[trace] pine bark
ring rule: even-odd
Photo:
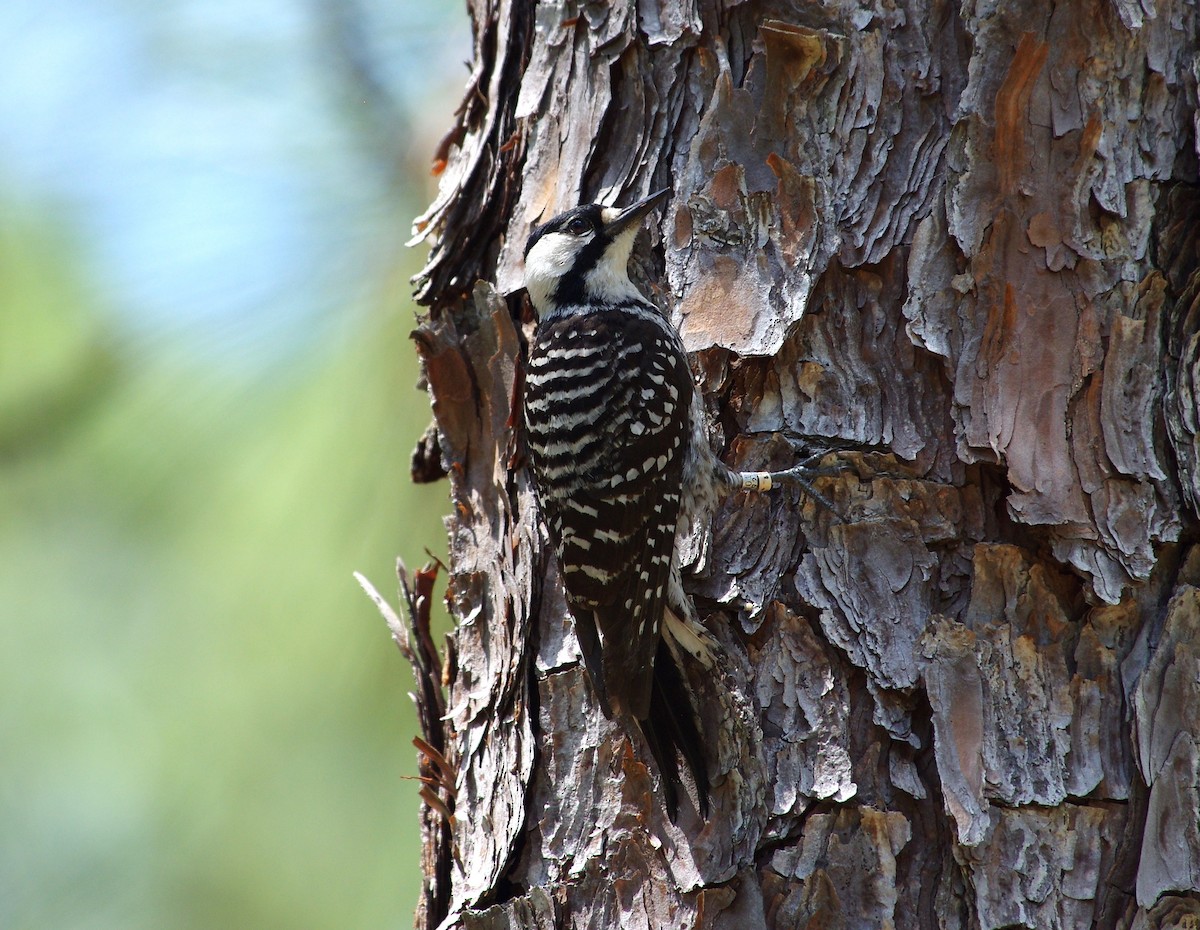
[[[447,658],[445,708],[429,659],[419,662],[431,804],[423,813],[427,879],[417,925],[428,928],[1159,928],[1200,920],[1200,199],[1197,134],[1200,17],[1194,0],[842,3],[471,0],[475,47],[468,89],[440,153],[441,193],[416,227],[433,245],[418,291],[429,312],[415,336],[436,420],[413,465],[421,481],[447,473],[451,493],[449,605],[457,623]],[[520,292],[522,247],[532,224],[580,201],[626,202],[664,186],[673,191],[665,223],[642,242],[636,271],[678,322],[706,398],[714,446],[736,467],[788,466],[803,443],[841,445],[844,470],[819,482],[847,519],[841,522],[797,492],[728,499],[689,590],[723,648],[720,674],[692,682],[703,702],[716,796],[707,823],[686,809],[672,826],[657,800],[646,751],[600,713],[584,677],[522,455],[517,400],[530,319]]]

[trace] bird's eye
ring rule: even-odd
[[[586,220],[582,218],[575,218],[567,225],[567,231],[576,236],[581,236],[591,231],[591,224]]]

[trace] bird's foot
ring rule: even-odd
[[[795,487],[800,489],[819,506],[827,511],[840,522],[847,522],[846,518],[826,496],[816,489],[812,482],[815,478],[833,475],[852,467],[848,462],[839,467],[816,467],[819,462],[833,450],[826,449],[810,455],[790,468],[772,472],[742,472],[736,473],[741,491],[766,492],[775,487]]]

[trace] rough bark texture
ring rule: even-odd
[[[471,0],[476,42],[470,84],[444,148],[442,191],[417,228],[434,246],[418,285],[431,314],[416,333],[437,427],[423,443],[417,473],[450,476],[451,607],[457,621],[444,720],[424,714],[455,773],[452,830],[426,811],[427,861],[453,864],[429,879],[419,922],[425,928],[1139,927],[1195,926],[1200,917],[1200,216],[1196,138],[1199,15],[1194,0],[849,3],[685,2],[540,3]],[[708,403],[714,445],[740,467],[791,464],[795,440],[853,443],[876,451],[842,453],[851,468],[820,485],[851,519],[841,524],[797,494],[733,498],[723,506],[691,591],[723,648],[721,674],[697,681],[713,763],[716,802],[707,824],[685,809],[675,827],[663,815],[641,747],[601,715],[583,676],[523,460],[514,403],[528,321],[522,309],[520,253],[531,224],[581,200],[627,201],[662,186],[674,191],[665,222],[640,248],[641,272],[680,324]]]

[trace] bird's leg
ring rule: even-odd
[[[736,489],[754,492],[766,492],[775,487],[798,487],[816,503],[842,522],[847,520],[829,499],[815,488],[811,479],[835,473],[841,469],[820,469],[811,467],[823,458],[831,450],[822,450],[802,460],[791,468],[774,472],[733,472]]]

